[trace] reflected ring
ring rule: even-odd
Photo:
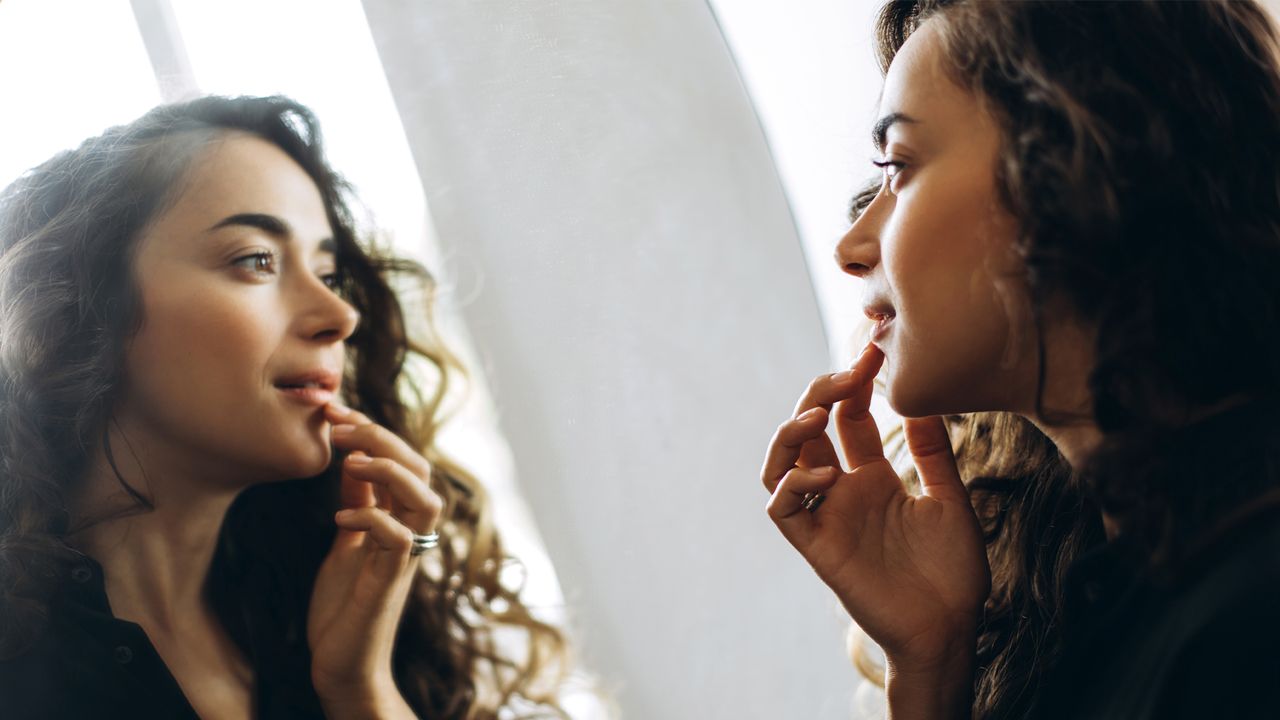
[[[432,532],[428,534],[421,534],[413,533],[412,542],[412,546],[410,552],[410,556],[417,556],[423,554],[428,550],[438,546],[440,537],[437,532]]]

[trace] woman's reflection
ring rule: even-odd
[[[565,666],[563,636],[535,618],[499,577],[504,558],[481,487],[433,449],[434,415],[455,364],[438,340],[411,341],[390,280],[397,275],[429,282],[424,270],[408,262],[372,256],[357,241],[347,204],[350,192],[324,160],[317,121],[305,107],[283,98],[208,98],[162,107],[57,156],[17,180],[0,198],[0,583],[3,625],[0,688],[8,717],[496,717],[500,708],[533,708],[559,715],[554,693]],[[435,374],[416,386],[404,372],[410,355],[426,359]],[[519,633],[515,653],[494,637],[499,627]]]

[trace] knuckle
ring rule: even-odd
[[[414,455],[415,459],[414,464],[416,468],[414,472],[419,479],[429,484],[433,473],[433,469],[431,463],[416,453]]]
[[[442,497],[434,491],[427,490],[424,499],[424,510],[431,516],[436,517],[440,515],[444,508],[444,502]]]
[[[782,513],[778,495],[772,495],[767,502],[765,509],[768,516],[772,519],[776,521]]]
[[[389,435],[394,436],[388,429],[376,423],[370,422],[368,424],[361,426],[371,440],[386,441]]]
[[[782,477],[778,484],[778,489],[784,489],[794,483],[797,473],[800,472],[800,468],[796,467],[792,467]]]
[[[395,520],[397,527],[395,531],[393,543],[396,550],[402,552],[407,553],[412,549],[413,543],[413,534],[407,527]]]
[[[368,465],[369,467],[378,471],[382,474],[393,473],[395,469],[395,465],[394,461],[380,457],[375,457]]]
[[[779,431],[780,438],[784,440],[791,440],[796,435],[798,430],[804,427],[804,423],[796,417],[788,419],[780,428]]]
[[[790,419],[780,424],[776,429],[769,442],[768,450],[772,451],[784,441],[787,428],[791,426],[791,421]]]

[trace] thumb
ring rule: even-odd
[[[939,415],[923,418],[904,418],[904,431],[908,448],[919,474],[924,495],[940,500],[969,502],[969,496],[960,476],[945,423]]]

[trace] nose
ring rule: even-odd
[[[331,343],[344,341],[354,333],[360,321],[360,314],[354,307],[317,278],[308,286],[303,307],[297,318],[300,334],[309,339]]]
[[[865,278],[880,262],[880,231],[887,204],[893,201],[883,190],[881,183],[876,183],[860,192],[853,200],[851,214],[854,219],[851,227],[836,245],[834,259],[843,271],[858,278]]]

